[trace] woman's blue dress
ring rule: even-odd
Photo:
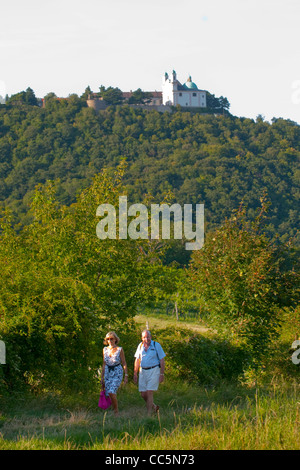
[[[122,349],[120,346],[112,356],[109,355],[109,351],[107,347],[105,347],[104,350],[105,370],[104,374],[105,388],[105,394],[108,395],[111,393],[116,394],[118,389],[121,384],[123,377],[123,368],[121,363],[120,354]]]

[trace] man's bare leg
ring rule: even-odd
[[[145,400],[147,408],[147,412],[150,416],[153,411],[158,412],[159,408],[159,406],[155,405],[153,401],[154,396],[154,392],[150,390],[149,390],[145,392],[141,392],[141,395],[144,400]]]
[[[148,416],[149,415],[152,413],[153,409],[153,391],[149,390],[145,391],[147,392],[141,392],[141,395],[145,402],[146,402]]]

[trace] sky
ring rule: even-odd
[[[52,92],[63,98],[73,93],[81,95],[88,85],[96,93],[101,85],[117,87],[124,91],[140,89],[146,91],[161,91],[163,74],[176,70],[178,81],[184,83],[190,75],[198,88],[206,90],[218,97],[225,96],[231,104],[230,111],[233,115],[255,119],[259,114],[269,121],[274,117],[300,121],[300,0],[88,0],[2,0],[0,8],[1,17],[0,38],[0,96],[11,95],[31,87],[38,98]]]

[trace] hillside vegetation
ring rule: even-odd
[[[53,182],[39,186],[35,191],[31,206],[32,222],[22,227],[14,226],[8,209],[1,214],[0,261],[2,268],[0,284],[0,339],[6,343],[10,366],[0,370],[0,388],[17,388],[23,384],[41,389],[45,387],[72,388],[87,386],[95,380],[95,372],[98,368],[99,346],[108,328],[121,329],[126,339],[134,332],[133,316],[147,308],[157,308],[162,312],[172,308],[180,319],[183,314],[216,330],[220,341],[228,340],[241,351],[239,373],[269,356],[272,345],[280,333],[286,314],[295,320],[294,334],[298,334],[299,300],[299,260],[297,248],[292,244],[273,241],[264,233],[264,223],[269,205],[265,197],[260,197],[260,210],[253,221],[248,220],[245,209],[242,205],[217,229],[207,235],[202,249],[193,251],[188,266],[164,262],[169,245],[157,239],[98,239],[96,229],[99,219],[95,211],[101,202],[116,207],[124,188],[122,180],[127,170],[122,163],[114,172],[106,170],[95,176],[90,187],[85,189],[71,206],[62,205],[57,199]]]
[[[124,157],[128,162],[128,170],[124,176],[124,183],[132,203],[144,201],[146,194],[151,194],[156,202],[160,202],[168,191],[172,191],[174,201],[180,204],[191,203],[205,203],[206,231],[215,228],[243,201],[247,204],[249,217],[253,219],[259,196],[266,190],[271,202],[267,231],[273,236],[278,233],[281,239],[285,240],[294,235],[299,222],[299,185],[300,127],[292,121],[275,118],[271,124],[258,117],[256,121],[227,115],[223,116],[205,115],[177,110],[172,113],[161,113],[124,106],[112,106],[98,114],[86,106],[86,101],[73,94],[69,99],[60,101],[50,96],[46,101],[46,108],[25,104],[9,104],[0,106],[0,200],[17,212],[16,220],[27,223],[29,219],[28,209],[35,186],[48,180],[60,180],[58,188],[58,200],[66,205],[74,202],[77,194],[91,184],[92,177],[105,167],[116,167]]]

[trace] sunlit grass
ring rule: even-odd
[[[17,450],[73,450],[77,449],[110,450],[260,450],[300,449],[299,381],[296,375],[283,376],[273,367],[277,375],[270,374],[260,382],[251,376],[245,376],[243,381],[223,381],[215,383],[198,384],[191,380],[176,379],[166,376],[166,380],[156,393],[155,400],[160,406],[159,415],[147,417],[144,403],[136,387],[131,381],[126,387],[122,386],[118,394],[120,415],[117,419],[111,410],[104,411],[97,408],[98,392],[67,395],[50,393],[34,397],[21,394],[2,400],[0,412],[0,450],[8,449]],[[155,334],[164,329],[171,329],[178,324],[175,317],[161,317],[138,315],[135,320],[139,328],[144,328],[147,320],[149,328],[154,330]],[[194,331],[199,325],[180,321],[180,326]]]
[[[157,450],[244,449],[300,449],[299,418],[299,385],[271,387],[267,390],[238,388],[229,384],[217,389],[207,389],[179,383],[166,385],[157,393],[157,401],[161,406],[159,416],[146,417],[144,404],[132,384],[120,392],[120,416],[116,419],[112,412],[99,410],[91,400],[90,406],[78,409],[68,409],[49,403],[48,407],[38,398],[34,399],[24,407],[21,401],[3,411],[0,418],[0,449],[50,449],[69,450],[73,449],[124,450]]]
[[[209,331],[206,325],[199,320],[188,319],[188,320],[183,319],[177,320],[175,316],[160,314],[162,315],[157,314],[153,315],[151,313],[146,315],[142,314],[136,315],[134,318],[135,322],[141,330],[147,327],[151,330],[156,330],[160,329],[176,327],[187,328],[198,333],[208,333]]]

